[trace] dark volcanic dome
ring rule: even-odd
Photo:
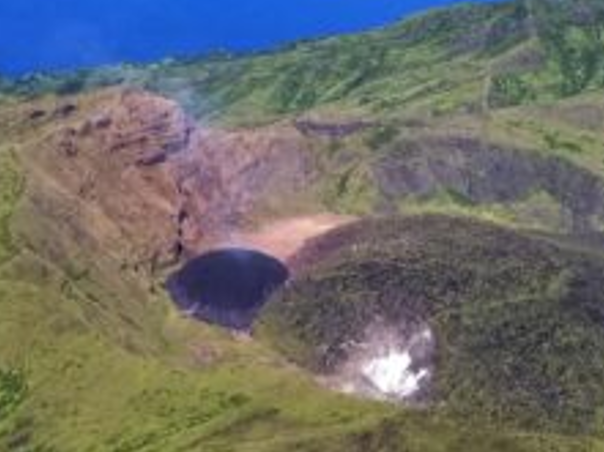
[[[288,270],[283,263],[271,256],[253,250],[233,248],[213,251],[192,260],[168,279],[167,288],[175,303],[182,309],[195,317],[224,327],[236,329],[246,329],[250,327],[258,311],[267,300],[271,293],[285,282],[289,276]]]

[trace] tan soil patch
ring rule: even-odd
[[[320,214],[311,216],[296,217],[277,221],[263,226],[257,230],[249,232],[242,232],[234,235],[229,243],[223,243],[222,246],[234,246],[255,249],[275,257],[286,263],[309,240],[354,221],[355,217],[330,214]]]

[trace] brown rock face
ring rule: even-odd
[[[291,195],[304,189],[313,172],[311,160],[305,150],[303,138],[293,129],[276,127],[272,129],[230,132],[209,129],[199,130],[194,134],[191,144],[191,152],[176,162],[180,179],[180,187],[185,200],[185,210],[210,213],[205,218],[204,224],[212,242],[228,240],[236,231],[242,227],[247,217],[260,205],[277,199],[283,202]]]
[[[65,232],[76,229],[81,232],[76,236],[70,234],[74,240],[97,246],[113,255],[126,256],[129,263],[166,261],[174,256],[179,197],[174,181],[173,168],[168,163],[170,158],[187,147],[192,127],[177,106],[171,102],[140,92],[112,91],[82,99],[71,105],[69,116],[62,115],[43,125],[33,139],[28,142],[24,151],[27,155],[22,160],[30,174],[30,214],[62,225]]]
[[[36,227],[56,231],[57,241],[65,240],[64,245],[33,243],[38,249],[42,246],[57,257],[73,244],[86,249],[100,249],[124,263],[152,269],[178,261],[184,254],[197,252],[239,225],[247,214],[273,194],[284,196],[304,186],[312,171],[310,160],[305,154],[302,137],[295,131],[282,128],[252,132],[229,132],[199,128],[185,116],[176,103],[142,91],[108,90],[61,103],[54,101],[41,101],[22,114],[22,120],[13,127],[23,164],[29,175],[28,195],[23,209],[25,234],[31,240],[46,234],[35,234]]]

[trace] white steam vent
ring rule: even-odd
[[[435,346],[435,337],[427,325],[401,328],[385,327],[381,324],[369,328],[362,342],[351,344],[348,353],[348,359],[328,382],[329,385],[344,392],[377,399],[404,402],[419,402],[425,399],[433,374],[433,358]]]
[[[368,362],[362,369],[362,373],[373,385],[378,390],[385,395],[403,399],[409,397],[418,392],[421,387],[421,382],[429,376],[429,369],[420,369],[415,372],[412,368],[413,360],[409,351],[404,351],[390,350],[386,356],[377,357]]]

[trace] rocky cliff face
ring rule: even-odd
[[[131,91],[111,91],[53,106],[37,105],[24,124],[22,131],[28,138],[20,152],[27,172],[31,174],[26,210],[29,216],[37,218],[45,227],[62,229],[66,238],[82,245],[100,248],[133,264],[161,261],[174,254],[178,227],[179,194],[174,179],[174,170],[169,162],[176,155],[187,149],[193,127],[173,103],[144,93]],[[202,230],[197,230],[194,235],[199,238]]]
[[[171,101],[139,90],[110,90],[68,100],[45,100],[20,108],[10,123],[10,142],[20,143],[15,148],[29,175],[28,195],[21,213],[24,235],[33,247],[47,249],[51,256],[58,258],[77,244],[80,249],[100,249],[129,266],[151,269],[177,262],[185,253],[195,253],[212,241],[224,236],[265,199],[275,194],[282,196],[301,187],[312,172],[310,159],[306,157],[301,135],[294,130],[247,132],[227,132],[197,126]],[[45,228],[54,232],[55,242],[38,243],[35,237],[48,236],[34,231]]]
[[[283,203],[287,198],[302,190],[315,173],[313,161],[302,136],[291,127],[274,126],[257,130],[226,131],[206,128],[197,130],[193,137],[189,152],[174,161],[185,212],[206,212],[203,221],[207,239],[212,242],[228,242],[232,234],[244,226],[248,218],[259,206],[276,202]],[[191,223],[190,219],[185,221],[186,226]]]

